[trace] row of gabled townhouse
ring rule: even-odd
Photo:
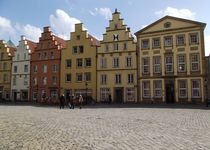
[[[16,51],[10,54],[12,61],[11,74],[6,77],[11,78],[11,82],[9,87],[6,88],[12,93],[8,97],[9,91],[3,98],[15,100],[27,100],[39,102],[46,102],[53,103],[58,102],[59,95],[65,94],[66,98],[69,94],[77,96],[81,94],[85,97],[90,97],[98,102],[108,102],[110,94],[112,102],[127,103],[127,102],[138,103],[149,103],[153,102],[158,103],[179,103],[204,102],[205,96],[205,92],[204,83],[206,78],[205,69],[204,38],[204,32],[205,24],[199,22],[168,16],[166,16],[135,33],[137,40],[134,39],[129,28],[124,24],[124,20],[120,18],[120,13],[115,10],[101,41],[99,41],[88,33],[83,27],[82,23],[75,25],[75,32],[70,32],[70,40],[66,41],[54,35],[49,27],[45,27],[38,43],[35,43],[26,39],[22,36]],[[0,96],[3,97],[4,86],[0,85]],[[0,76],[0,81],[5,78]]]

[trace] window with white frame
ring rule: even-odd
[[[161,57],[159,56],[154,56],[153,59],[153,61],[154,73],[161,73]]]
[[[143,67],[142,68],[143,74],[149,74],[149,58],[142,58],[142,65]]]
[[[82,73],[76,73],[76,81],[78,82],[82,82]]]
[[[118,68],[119,66],[119,59],[120,58],[116,57],[114,58],[113,59],[113,68]]]
[[[166,71],[165,69],[166,73],[172,73],[173,71],[173,56],[171,55],[169,55],[165,57],[165,63],[166,69],[165,67]]]
[[[114,43],[113,45],[113,49],[116,50],[118,50],[118,43]]]
[[[105,58],[101,58],[100,63],[100,67],[102,68],[106,68],[107,66],[107,59]]]
[[[121,74],[116,74],[115,77],[115,83],[117,84],[121,84]]]
[[[47,65],[43,65],[42,68],[43,73],[47,73]]]
[[[24,65],[24,72],[28,72],[28,65]]]
[[[100,98],[101,102],[105,102],[109,100],[110,89],[108,88],[100,88]]]
[[[52,66],[52,70],[53,72],[57,72],[58,70],[58,65],[57,64],[53,64]]]
[[[198,37],[198,33],[191,33],[190,35],[189,33],[190,39],[190,44],[198,44],[199,42]]]
[[[154,38],[152,41],[153,48],[160,48],[160,38]]]
[[[42,85],[46,85],[47,83],[47,77],[42,77]]]
[[[141,41],[141,49],[149,49],[149,39],[145,39]]]
[[[71,82],[71,74],[66,74],[65,77],[65,81],[67,82]]]
[[[164,46],[167,47],[171,47],[173,45],[172,36],[166,36],[168,37],[164,37]]]
[[[135,88],[133,87],[129,88],[126,88],[126,94],[127,100],[125,101],[132,102],[130,101],[135,101]]]
[[[67,59],[65,62],[66,69],[67,68],[71,68],[72,67],[72,63],[71,59]]]
[[[177,45],[180,46],[185,45],[185,35],[177,35],[176,38]]]
[[[82,58],[79,58],[75,61],[77,62],[77,66],[78,68],[82,67],[82,62],[83,64]]]
[[[87,67],[91,67],[91,58],[85,58],[85,66]]]
[[[191,54],[191,71],[199,71],[199,54]]]
[[[128,83],[134,83],[134,75],[132,74],[128,74]]]
[[[53,85],[57,85],[57,78],[58,77],[54,76],[52,78],[52,83]]]
[[[127,56],[126,59],[126,67],[132,67],[132,56]]]
[[[186,72],[186,59],[185,55],[178,55],[177,60],[178,58],[178,72]]]
[[[191,81],[192,87],[192,98],[200,98],[201,94],[200,96],[201,93],[200,92],[200,80],[193,80]]]
[[[91,81],[91,72],[86,72],[84,73],[85,81]]]
[[[142,87],[143,93],[143,97],[145,98],[149,98],[150,96],[150,81],[143,81],[142,84],[143,89]]]
[[[187,98],[187,80],[178,80],[178,88],[179,98]]]
[[[102,74],[101,77],[101,84],[103,85],[107,83],[107,75],[106,74]]]
[[[162,93],[162,81],[160,80],[154,80],[154,97],[159,98],[157,97],[161,97]]]

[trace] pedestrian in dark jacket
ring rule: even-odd
[[[70,101],[71,109],[74,109],[74,100],[75,98],[73,94],[71,97],[70,95]]]
[[[61,108],[64,109],[64,107],[65,99],[64,94],[59,97],[60,103],[60,110]]]

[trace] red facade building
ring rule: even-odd
[[[33,101],[41,103],[57,103],[60,93],[59,94],[60,88],[60,71],[61,53],[61,49],[65,47],[65,40],[62,39],[52,34],[52,32],[49,27],[44,27],[44,31],[41,35],[37,44],[37,46],[34,51],[31,55],[31,67],[30,88],[30,97],[31,101]]]

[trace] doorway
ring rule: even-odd
[[[174,88],[174,80],[172,79],[168,79],[170,80],[165,80],[165,88],[166,94],[165,92],[166,103],[174,103],[175,102],[175,98],[174,94],[175,96],[174,91],[175,93]]]
[[[115,100],[116,103],[123,103],[123,88],[121,87],[117,87],[119,88],[115,88],[114,92]]]
[[[13,94],[14,98],[14,102],[18,101],[17,100],[17,92],[14,92]]]

